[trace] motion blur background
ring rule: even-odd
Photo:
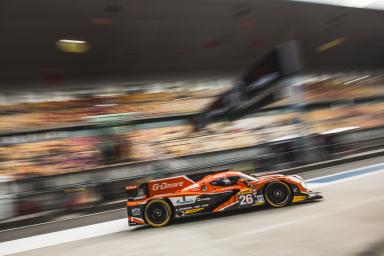
[[[382,53],[382,43],[370,38],[372,32],[359,25],[346,30],[358,9],[346,9],[331,5],[317,10],[318,6],[301,2],[273,1],[264,4],[265,9],[259,10],[248,1],[182,1],[175,7],[172,1],[135,1],[113,0],[87,1],[42,1],[4,0],[0,2],[0,218],[4,228],[7,224],[58,218],[65,213],[86,213],[122,207],[126,185],[164,176],[189,172],[233,168],[243,171],[257,173],[274,171],[379,151],[384,146],[384,75],[380,69],[315,71],[310,70],[301,76],[294,95],[283,91],[278,99],[260,109],[239,118],[211,122],[197,131],[192,120],[237,83],[242,72],[276,44],[299,35],[315,46],[309,65],[323,53],[357,62],[375,59],[375,53]],[[322,2],[347,6],[379,9],[384,7],[383,1],[326,1]],[[285,24],[292,15],[302,14],[306,28],[292,29],[296,23]],[[378,10],[371,10],[374,16],[369,24],[381,24],[383,13]],[[352,47],[348,45],[350,38],[363,38]],[[266,10],[273,10],[275,22],[271,22]],[[368,48],[374,52],[368,58],[363,52]],[[378,55],[376,63],[382,64],[382,56]],[[350,52],[336,51],[349,48]],[[309,37],[305,31],[313,31]],[[309,51],[304,43],[305,52]]]

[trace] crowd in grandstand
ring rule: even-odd
[[[199,112],[209,105],[224,88],[216,88],[197,90],[186,88],[178,90],[153,91],[106,95],[96,95],[61,101],[23,103],[0,106],[0,174],[21,177],[31,174],[48,175],[86,170],[117,163],[152,160],[166,156],[175,157],[252,146],[297,133],[297,125],[305,125],[307,133],[312,134],[326,133],[336,129],[363,129],[384,125],[384,103],[376,98],[384,95],[384,88],[377,83],[365,84],[358,83],[348,84],[334,80],[306,83],[303,88],[303,99],[308,104],[320,104],[303,112],[296,112],[288,107],[290,99],[283,99],[267,107],[266,111],[231,122],[221,122],[210,124],[204,130],[195,132],[188,120],[181,124],[167,125],[160,125],[153,127],[129,126],[118,127],[111,133],[103,133],[86,130],[81,132],[55,132],[55,128],[69,125],[74,126],[88,123],[91,117],[110,116],[118,114],[131,114],[130,118],[150,118],[164,116],[174,116]],[[40,129],[51,129],[50,133],[39,133]],[[23,131],[28,131],[30,135],[23,135]]]

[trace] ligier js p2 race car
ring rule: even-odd
[[[304,180],[299,176],[270,175],[258,177],[253,177],[237,171],[227,171],[216,173],[209,173],[192,176],[181,176],[152,180],[146,183],[136,186],[128,186],[127,191],[128,199],[127,204],[128,222],[130,226],[148,224],[154,227],[161,227],[167,225],[172,219],[209,213],[215,213],[251,207],[266,205],[273,207],[282,207],[292,203],[301,202],[306,200],[323,198],[320,193],[308,191]]]

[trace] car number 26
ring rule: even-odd
[[[254,198],[252,194],[242,194],[244,195],[239,195],[238,198],[241,206],[242,205],[249,205],[254,204],[255,199]]]

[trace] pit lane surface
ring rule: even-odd
[[[156,229],[146,227],[128,228],[117,220],[106,224],[104,228],[108,235],[100,236],[24,252],[18,255],[87,255],[91,254],[102,255],[207,255],[238,255],[242,254],[257,255],[263,254],[274,255],[353,255],[368,252],[384,242],[384,171],[377,171],[353,177],[349,177],[318,184],[316,190],[321,191],[325,197],[325,201],[319,202],[307,203],[279,209],[262,209],[219,215],[207,216],[179,221],[172,225],[164,228]],[[303,175],[310,179],[360,167],[357,163],[325,169]],[[28,243],[42,243],[41,239],[59,239],[59,233],[53,233],[50,238],[44,235],[33,240],[24,240]],[[0,254],[5,254],[6,247],[0,245]],[[15,245],[20,245],[21,240],[16,240]],[[85,228],[80,227],[79,232]],[[89,219],[84,217],[85,222]]]

